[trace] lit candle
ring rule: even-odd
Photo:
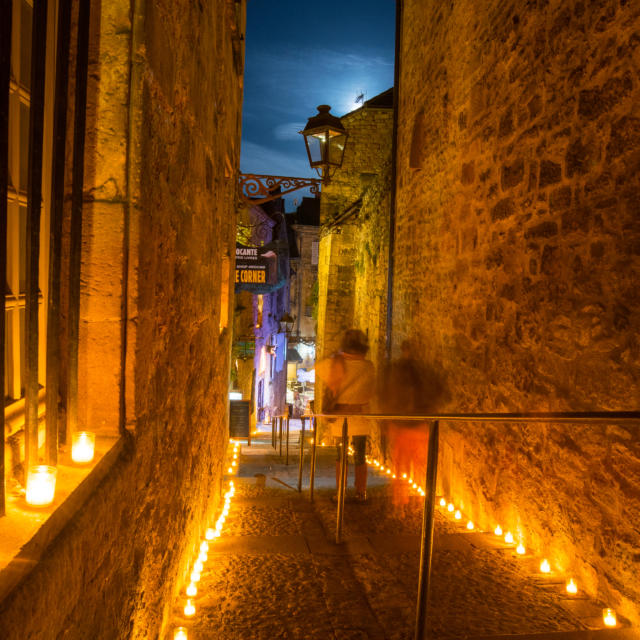
[[[199,555],[199,561],[203,563],[207,561],[208,557],[208,556],[207,552],[203,551],[201,551]]]
[[[209,550],[209,546],[207,542],[205,541],[203,541],[200,546],[200,551],[203,552],[203,551],[206,552]]]
[[[194,571],[201,573],[203,569],[203,565],[202,561],[198,560],[194,563]]]
[[[197,595],[197,588],[195,583],[191,582],[187,587],[186,590],[186,594],[191,597],[193,597]]]
[[[443,498],[441,498],[439,502],[439,503],[441,507],[445,507],[446,505],[447,504],[445,499]]]
[[[503,531],[499,524],[497,525],[494,531],[495,535],[498,536],[502,536]]]
[[[81,431],[82,432],[77,432],[72,435],[72,460],[77,463],[84,464],[91,462],[94,458],[95,444],[95,434],[91,432]]]
[[[174,633],[173,638],[175,640],[188,640],[187,629],[184,627],[178,627],[174,629]]]
[[[467,525],[466,525],[468,530],[473,530],[474,528],[474,523],[472,521],[468,521]]]
[[[515,541],[511,532],[507,532],[504,537],[505,542],[509,544],[511,544]]]
[[[190,617],[194,615],[196,610],[194,605],[191,599],[188,599],[186,605],[185,603],[184,612],[185,616]]]
[[[392,473],[391,469],[387,469],[386,473],[389,475],[393,474]]]
[[[576,584],[573,578],[571,578],[567,581],[566,586],[566,591],[570,594],[574,595],[577,594],[578,589]]]
[[[194,569],[190,574],[190,578],[191,582],[195,583],[199,582],[201,577],[200,572]]]
[[[603,622],[606,627],[613,627],[617,626],[617,619],[616,614],[614,610],[610,608],[604,608],[603,611]]]
[[[459,520],[462,518],[462,514],[461,514],[460,510],[456,510],[454,516],[455,519]]]
[[[405,473],[403,473],[402,476],[403,479],[407,479],[407,474]]]
[[[233,468],[231,467],[228,468],[228,473],[233,473]]]
[[[455,508],[453,504],[454,503],[449,503],[447,507],[448,512],[453,512]]]
[[[392,477],[394,479],[396,479],[396,474],[393,474]]]
[[[205,538],[208,540],[213,540],[214,536],[214,530],[211,528],[207,528],[206,532],[205,533]]]
[[[45,465],[38,465],[29,468],[26,493],[26,500],[29,505],[40,507],[49,505],[54,501],[57,471],[56,467]]]
[[[545,573],[550,573],[551,570],[550,565],[547,559],[545,559],[547,558],[543,559],[540,565],[540,572]]]
[[[522,542],[520,542],[517,547],[516,550],[516,551],[518,554],[523,555],[525,554],[526,550]]]

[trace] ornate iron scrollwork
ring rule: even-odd
[[[248,174],[240,173],[240,193],[243,200],[248,203],[254,205],[259,205],[278,198],[288,193],[304,188],[309,188],[311,194],[319,196],[322,179],[278,176],[255,174]],[[274,193],[275,189],[279,192]]]

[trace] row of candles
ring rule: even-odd
[[[25,499],[29,505],[37,507],[47,507],[54,501],[57,476],[57,470],[55,466],[42,464],[29,467],[27,477],[26,494]],[[72,434],[72,461],[77,464],[84,465],[92,462],[95,454],[95,434],[87,431],[82,431]]]
[[[374,458],[367,456],[366,461],[376,470],[394,480],[403,480],[421,496],[425,496],[425,490],[404,472],[399,476],[393,470]],[[462,523],[463,517],[462,510],[456,508],[454,502],[441,497],[438,504],[456,521]],[[615,610],[607,607],[602,610],[604,627],[616,627],[618,623]],[[510,545],[515,544],[514,535],[509,531],[504,531],[498,523],[493,532],[495,536],[503,538],[504,542]],[[568,594],[577,595],[578,589],[575,579],[571,577],[566,582],[565,588]],[[542,574],[552,574],[551,566],[547,558],[543,558],[538,568]],[[526,549],[521,538],[516,547],[516,553],[521,556],[526,555]],[[469,519],[466,523],[466,530],[471,531],[477,530],[474,522]],[[348,453],[354,453],[350,447]]]
[[[229,513],[232,499],[235,493],[235,485],[233,480],[229,480],[228,489],[224,495],[224,502],[222,510],[213,527],[206,528],[204,537],[198,549],[198,554],[192,565],[188,584],[185,590],[186,600],[183,610],[184,615],[188,618],[192,618],[196,612],[196,608],[193,599],[198,594],[198,586],[204,566],[208,559],[208,554],[210,547],[221,534],[226,519]],[[230,440],[233,445],[232,462],[227,472],[231,473],[237,466],[239,445],[238,441]],[[173,640],[188,640],[188,631],[186,627],[180,626],[174,629]]]

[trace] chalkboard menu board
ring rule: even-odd
[[[230,400],[230,407],[229,434],[231,438],[245,437],[248,438],[250,425],[249,420],[249,412],[250,402],[242,400]]]

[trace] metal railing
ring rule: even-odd
[[[398,420],[430,423],[421,540],[415,631],[414,636],[415,640],[427,640],[428,600],[430,586],[438,455],[440,422],[566,423],[597,423],[610,424],[637,423],[640,427],[640,411],[618,411],[612,412],[501,413],[402,415],[376,414],[357,414],[358,419],[367,419],[379,421]],[[315,471],[317,418],[343,418],[341,458],[336,519],[336,543],[341,543],[344,517],[344,503],[347,475],[348,421],[354,414],[316,414],[312,415],[313,434],[309,494],[309,498],[313,502]]]
[[[279,456],[283,457],[283,439],[285,444],[285,465],[289,464],[290,421],[290,417],[286,414],[273,416],[271,421],[272,427],[272,448],[277,451],[279,442]],[[301,424],[299,452],[298,482],[297,489],[300,493],[302,489],[302,482],[304,458],[304,449],[305,427],[306,420],[309,420],[313,426],[312,416],[300,416]],[[315,456],[315,425],[312,430],[313,434],[312,448],[313,450],[312,456]],[[312,473],[315,474],[315,459],[313,459],[312,468]]]

